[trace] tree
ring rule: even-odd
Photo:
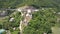
[[[24,32],[24,34],[43,34],[45,32],[49,34],[50,33],[52,33],[51,29],[52,25],[53,27],[54,25],[56,22],[55,23],[56,18],[55,14],[50,10],[52,9],[47,8],[49,9],[41,10],[39,11],[34,13],[33,16],[32,20],[30,21],[27,27],[25,27]]]

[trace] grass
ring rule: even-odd
[[[18,34],[18,32],[20,32],[18,28],[12,32],[10,33],[14,34]]]
[[[18,34],[19,31],[13,31],[12,34]]]
[[[55,34],[60,34],[60,27],[54,26],[56,27],[52,27],[52,33]]]

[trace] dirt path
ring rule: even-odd
[[[31,19],[32,19],[32,15],[31,17],[32,14],[30,14],[26,12],[27,13],[23,13],[21,14],[23,17],[24,19],[20,21],[20,27],[19,25],[20,33],[21,34],[23,34],[23,30],[25,26],[26,27]],[[23,14],[24,15],[22,15],[22,14]]]

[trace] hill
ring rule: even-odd
[[[60,3],[60,1],[58,0],[0,0],[0,8],[8,8],[9,7],[14,8],[18,6],[24,5],[28,4],[26,5],[35,5],[41,7],[41,6],[46,7],[59,7]]]

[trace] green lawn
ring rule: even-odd
[[[52,27],[52,30],[53,34],[60,34],[60,28],[55,26],[56,27]]]

